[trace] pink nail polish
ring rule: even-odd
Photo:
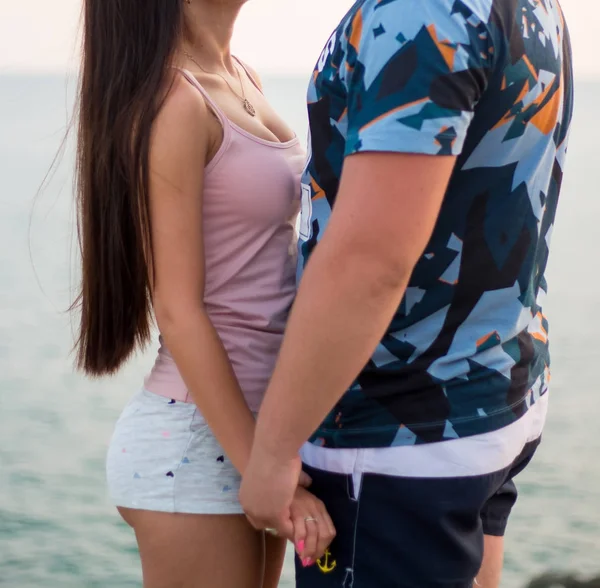
[[[304,559],[302,563],[303,563],[303,567],[310,567],[313,563],[313,562],[311,558],[307,558],[305,559]]]
[[[298,553],[301,554],[304,550],[305,545],[305,541],[304,540],[300,540],[299,542],[298,540],[297,547]]]

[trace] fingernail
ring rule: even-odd
[[[298,553],[301,554],[304,550],[305,545],[305,541],[304,540],[300,540],[299,542],[298,540],[297,547]]]
[[[302,560],[303,567],[308,567],[312,565],[313,563],[312,559],[310,558],[306,558]]]

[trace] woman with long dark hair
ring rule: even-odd
[[[77,179],[79,234],[82,257],[82,286],[77,305],[81,319],[77,350],[78,367],[91,376],[113,375],[137,348],[149,342],[153,313],[161,334],[159,356],[140,393],[134,396],[118,421],[109,450],[107,469],[111,497],[125,520],[133,527],[140,548],[145,588],[256,588],[277,586],[284,552],[283,540],[253,530],[238,502],[240,478],[250,455],[256,414],[272,371],[295,290],[295,221],[299,207],[299,181],[304,155],[297,139],[266,102],[255,73],[229,53],[232,28],[244,0],[85,0],[83,63],[79,107]],[[307,566],[324,552],[335,532],[322,503],[300,486],[292,510],[293,531],[289,535]]]

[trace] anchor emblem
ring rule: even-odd
[[[332,554],[328,548],[325,552],[324,558],[317,559],[317,565],[321,572],[326,573],[324,574],[331,573],[335,569],[337,565],[337,561],[334,560],[330,562],[330,557]]]

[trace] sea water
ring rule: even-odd
[[[63,77],[0,76],[0,585],[12,588],[125,588],[141,586],[140,568],[134,538],[107,500],[104,473],[105,452],[114,422],[127,400],[138,390],[153,359],[154,349],[136,358],[118,377],[93,383],[73,373],[71,351],[74,326],[66,313],[76,281],[72,187],[72,142],[37,201],[35,196],[63,138],[72,103],[72,85]],[[544,442],[531,467],[519,478],[521,495],[508,529],[505,587],[522,588],[532,576],[546,570],[571,570],[583,574],[600,574],[600,434],[600,389],[596,380],[600,358],[600,264],[599,260],[600,178],[597,113],[600,100],[600,84],[581,82],[577,88],[576,109],[564,188],[558,212],[548,273],[550,292],[546,309],[550,321],[553,361],[550,416]],[[302,139],[306,136],[305,79],[274,78],[265,80],[267,96]],[[293,564],[290,553],[281,586],[293,587]]]

